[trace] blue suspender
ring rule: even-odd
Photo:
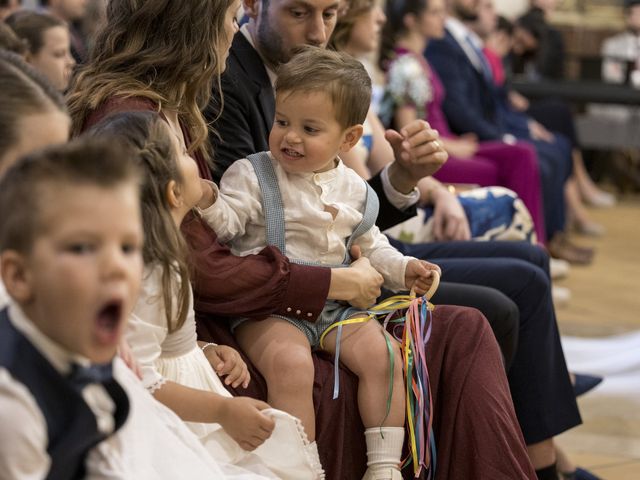
[[[266,233],[266,241],[268,245],[275,246],[286,256],[286,249],[284,206],[276,174],[270,156],[266,151],[247,156],[256,174],[261,191]],[[346,242],[346,254],[343,265],[350,263],[349,251],[355,239],[364,234],[374,226],[378,215],[379,207],[379,200],[376,194],[367,183],[367,195],[362,219]],[[300,259],[291,259],[296,263],[311,265],[316,264]]]

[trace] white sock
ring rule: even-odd
[[[389,468],[399,469],[404,441],[405,431],[403,427],[375,427],[365,429],[365,435],[367,450],[367,465],[370,469]]]

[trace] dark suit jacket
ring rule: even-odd
[[[235,37],[231,48],[226,70],[221,79],[223,102],[220,102],[220,94],[214,85],[214,99],[205,113],[217,133],[211,135],[211,142],[214,148],[213,156],[215,161],[216,169],[213,173],[214,180],[218,183],[225,170],[237,159],[244,158],[250,154],[269,150],[268,139],[275,113],[275,100],[272,86],[262,59],[240,31]],[[383,230],[414,216],[416,212],[415,206],[402,212],[395,208],[386,198],[379,175],[368,181],[380,199],[380,211],[376,224]],[[220,103],[224,106],[221,115],[217,117]]]
[[[443,103],[443,110],[453,131],[459,134],[473,132],[483,141],[500,139],[506,132],[523,139],[528,138],[527,116],[511,110],[508,104],[504,90],[487,81],[481,72],[477,70],[455,38],[447,31],[444,39],[431,41],[425,51],[425,56],[431,65],[437,72],[446,88],[447,93]]]

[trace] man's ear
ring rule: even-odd
[[[347,129],[344,135],[344,139],[341,145],[340,150],[342,153],[346,153],[352,149],[360,140],[363,134],[363,125],[359,124],[351,127]]]
[[[182,204],[182,198],[180,189],[178,183],[174,180],[170,180],[167,185],[165,193],[168,204],[172,209],[179,208]]]
[[[243,4],[244,12],[248,17],[254,19],[254,20],[258,18],[262,7],[263,0],[243,0]]]
[[[33,288],[31,272],[30,268],[24,255],[14,250],[5,250],[0,256],[0,274],[5,287],[10,297],[20,304],[23,305],[31,303],[33,295]]]

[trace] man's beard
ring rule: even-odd
[[[453,7],[456,15],[461,21],[466,22],[474,22],[478,20],[478,16],[477,11],[474,10],[465,6],[460,5],[456,2]]]
[[[267,17],[267,12],[263,12],[261,20],[257,30],[257,35],[258,47],[261,55],[271,68],[274,68],[289,61],[291,57],[291,53],[284,50],[280,36],[272,30]]]

